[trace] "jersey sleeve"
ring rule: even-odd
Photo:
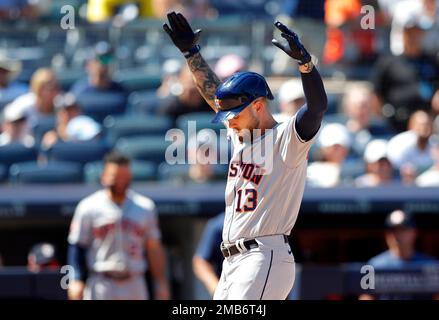
[[[73,245],[78,244],[82,246],[87,246],[91,243],[92,237],[92,217],[89,209],[87,203],[82,201],[77,206],[71,223],[68,238],[68,242]]]
[[[280,142],[279,151],[282,158],[287,167],[294,168],[301,164],[302,162],[307,160],[309,150],[312,144],[316,140],[317,132],[314,137],[307,141],[302,140],[296,130],[296,116],[294,116],[285,123],[285,127],[280,137]]]
[[[146,228],[145,229],[145,241],[150,240],[161,239],[161,232],[159,228],[158,219],[156,208],[154,204],[152,204],[150,208],[147,209],[146,219],[145,224]]]

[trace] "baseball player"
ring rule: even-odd
[[[272,100],[273,96],[267,83],[261,75],[251,72],[238,72],[221,83],[200,54],[200,47],[197,43],[201,30],[194,31],[181,13],[168,13],[169,25],[165,23],[163,27],[175,45],[184,54],[199,90],[216,114],[213,122],[223,122],[228,129],[234,148],[229,167],[228,179],[225,194],[226,209],[221,248],[224,257],[222,273],[213,299],[285,299],[293,287],[295,275],[295,264],[293,255],[287,238],[295,224],[304,190],[308,152],[320,127],[323,116],[327,108],[327,98],[320,75],[311,60],[311,56],[303,46],[295,33],[276,20],[275,25],[280,31],[285,43],[273,40],[273,44],[298,61],[306,102],[290,120],[278,124],[273,118],[268,107],[268,100]],[[274,144],[266,157],[272,165],[270,170],[250,161],[252,154],[263,147],[263,142],[270,138]]]
[[[149,298],[144,274],[148,266],[154,281],[155,295],[156,299],[169,299],[168,283],[165,274],[165,256],[160,239],[161,235],[158,226],[154,203],[149,199],[128,189],[131,181],[131,174],[129,164],[129,159],[120,154],[114,152],[107,155],[104,161],[104,168],[101,181],[105,188],[96,192],[82,200],[77,207],[72,221],[68,238],[69,245],[68,262],[74,269],[73,281],[69,283],[68,295],[70,299],[113,300],[119,299],[142,300]]]

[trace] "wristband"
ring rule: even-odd
[[[192,56],[200,51],[200,47],[199,45],[195,45],[195,46],[190,49],[191,50],[185,51],[183,53],[184,57],[187,58],[188,58]]]

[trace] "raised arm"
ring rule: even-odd
[[[187,62],[192,73],[196,84],[199,91],[206,101],[212,108],[217,113],[217,109],[214,101],[215,99],[215,92],[217,88],[220,84],[220,80],[217,76],[212,70],[203,58],[200,53],[197,53],[187,59]]]
[[[282,44],[273,38],[272,43],[298,62],[304,91],[306,100],[306,104],[300,108],[297,114],[295,123],[297,132],[302,140],[307,141],[313,138],[319,129],[324,115],[327,109],[327,97],[321,77],[311,60],[311,56],[300,42],[297,35],[277,20],[274,25],[281,31],[281,35],[287,42],[287,44]]]
[[[180,13],[171,12],[167,16],[169,25],[165,23],[163,26],[164,31],[169,35],[174,44],[183,54],[187,61],[197,87],[201,94],[216,113],[217,109],[215,105],[215,92],[220,83],[220,80],[208,65],[199,52],[200,48],[197,43],[202,29],[198,29],[194,32],[184,16]]]

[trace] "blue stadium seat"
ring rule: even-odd
[[[140,114],[154,114],[159,106],[160,104],[160,100],[156,93],[156,89],[152,90],[138,91],[133,92],[128,96],[128,100],[127,113]]]
[[[62,72],[58,72],[57,75],[57,79],[61,87],[65,92],[69,91],[73,84],[79,80],[87,76],[84,70],[82,69],[65,69],[67,70],[62,70]]]
[[[162,181],[170,181],[170,180],[174,181],[179,180],[183,181],[186,176],[187,176],[189,168],[189,164],[181,164],[171,165],[165,162],[162,162],[158,167],[157,173],[158,175],[158,179]]]
[[[59,160],[57,161],[68,161],[83,164],[94,161],[102,160],[105,155],[110,149],[105,144],[93,141],[90,142],[59,142],[52,146],[47,152],[48,159],[51,161]]]
[[[158,179],[161,181],[186,182],[189,180],[188,173],[190,165],[188,164],[177,164],[173,165],[163,162],[158,167],[157,171]],[[228,169],[228,165],[215,165],[214,170],[214,175],[213,180],[226,181]]]
[[[59,23],[61,9],[62,7],[67,5],[71,6],[75,9],[75,13],[79,12],[80,5],[81,6],[84,2],[81,0],[54,0],[56,1],[51,1],[50,7],[47,13],[46,14],[45,19],[46,19],[52,22]]]
[[[137,116],[132,115],[128,116],[108,116],[104,121],[104,125],[106,132],[106,141],[112,145],[120,138],[124,137],[146,135],[159,135],[164,137],[164,133],[172,127],[172,120],[169,118],[161,116]]]
[[[0,164],[6,165],[7,169],[11,164],[19,162],[31,161],[35,161],[37,158],[37,152],[36,148],[32,147],[31,148],[27,147],[22,144],[8,144],[10,145],[0,146]]]
[[[340,96],[336,94],[332,94],[328,93],[327,95],[328,103],[328,108],[326,114],[335,114],[339,111],[340,97]]]
[[[127,90],[131,92],[135,91],[155,89],[159,87],[161,83],[161,75],[152,75],[148,72],[144,70],[140,70],[138,68],[132,69],[120,70],[114,74],[114,81],[118,82],[121,85]]]
[[[54,129],[56,125],[56,119],[53,115],[52,117],[47,117],[39,119],[37,124],[33,130],[35,138],[37,145],[40,144],[41,141],[45,133],[49,131]]]
[[[0,112],[2,112],[2,111],[6,105],[12,102],[16,97],[0,97]]]
[[[0,182],[4,182],[6,179],[8,174],[7,167],[3,165],[0,164]]]
[[[323,122],[327,124],[330,123],[336,123],[345,124],[347,120],[346,116],[343,114],[338,113],[334,113],[332,114],[328,114],[324,116],[323,121]]]
[[[157,173],[156,175],[157,166],[152,162],[148,161],[136,160],[131,161],[131,169],[133,180],[134,181],[138,182],[142,181],[143,182],[152,180],[156,180]],[[100,184],[100,177],[103,170],[103,162],[101,161],[94,162],[88,163],[84,166],[84,181],[91,184]]]
[[[343,164],[341,170],[341,175],[342,179],[350,179],[355,178],[365,173],[366,169],[363,159],[359,158],[354,158],[350,159],[346,159]]]
[[[84,93],[78,96],[77,99],[82,111],[82,113],[91,117],[97,121],[102,123],[105,117],[109,115],[122,114],[126,111],[126,103],[127,98],[125,94],[112,92],[103,92],[101,93]]]
[[[163,162],[165,159],[165,153],[167,148],[172,142],[167,141],[162,137],[136,137],[132,137],[122,138],[116,143],[115,149],[128,156],[132,158],[132,159],[152,161],[157,164]]]
[[[228,0],[211,0],[211,6],[217,10],[220,17],[226,17],[229,15],[243,17],[265,17],[267,18],[271,16],[266,9],[266,1],[244,0],[240,1]]]
[[[80,164],[68,162],[50,162],[45,165],[41,165],[36,162],[25,162],[23,163],[18,163],[11,165],[9,173],[10,176],[9,180],[13,183],[48,183],[52,184],[57,183],[77,183],[82,182],[82,168]]]

